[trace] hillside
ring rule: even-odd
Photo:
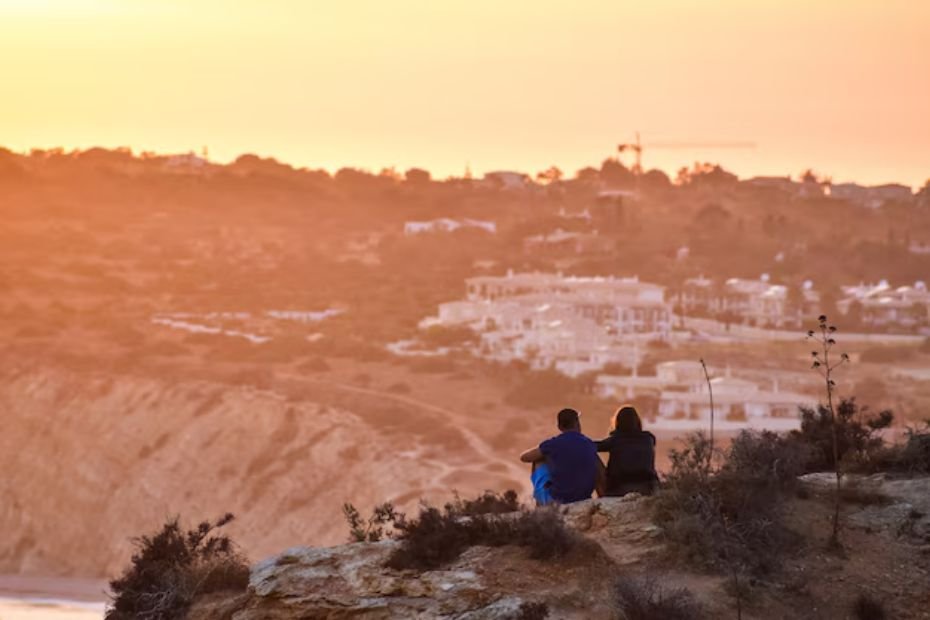
[[[526,489],[526,472],[514,463],[517,453],[553,433],[552,414],[566,404],[584,411],[586,432],[600,436],[617,404],[592,394],[591,378],[530,372],[525,364],[496,365],[459,354],[433,359],[400,358],[387,353],[386,344],[420,335],[417,324],[441,303],[463,297],[465,277],[517,269],[588,275],[636,275],[669,287],[692,275],[757,277],[763,271],[784,282],[877,280],[911,282],[930,273],[930,256],[909,254],[908,242],[930,239],[930,212],[921,206],[892,204],[873,211],[841,200],[796,198],[751,186],[716,168],[697,168],[674,185],[662,173],[647,173],[619,217],[597,211],[598,191],[632,189],[631,173],[611,159],[563,181],[515,192],[478,181],[344,170],[332,175],[249,156],[194,172],[172,169],[167,157],[94,149],[81,152],[39,151],[23,156],[0,149],[0,405],[1,527],[11,542],[0,550],[0,572],[101,576],[126,562],[130,538],[172,514],[207,516],[236,512],[236,537],[251,557],[261,557],[293,544],[331,544],[344,540],[340,508],[345,500],[365,506],[387,498],[410,507],[421,497],[440,500],[490,489]],[[930,396],[926,373],[930,349],[909,346],[847,350],[864,358],[839,377],[841,390],[876,408],[893,407],[899,420],[920,420]],[[811,389],[807,347],[800,343],[649,345],[645,368],[663,360],[708,358],[721,374],[731,367],[756,379]],[[589,210],[607,248],[556,255],[526,251],[525,238],[577,225],[563,215]],[[405,236],[404,222],[445,217],[494,221],[496,234],[473,230]],[[676,260],[678,248],[690,246],[688,263]],[[661,459],[674,437],[660,436]],[[637,403],[648,417],[656,403]]]

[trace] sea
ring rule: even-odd
[[[105,603],[101,602],[72,601],[48,598],[12,598],[0,597],[0,620],[103,620]]]

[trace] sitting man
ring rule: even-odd
[[[589,499],[597,484],[603,469],[594,442],[581,433],[580,418],[578,412],[572,409],[563,409],[558,413],[557,422],[560,434],[544,441],[536,448],[525,451],[520,457],[521,461],[533,464],[532,480],[534,487],[534,497],[539,505],[554,503],[565,504]]]

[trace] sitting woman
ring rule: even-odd
[[[651,432],[643,431],[641,419],[635,408],[627,404],[618,410],[612,422],[610,435],[605,439],[596,442],[598,452],[609,452],[609,457],[606,472],[605,496],[621,496],[634,492],[650,496],[657,488],[658,478],[655,468],[655,454],[656,438]]]

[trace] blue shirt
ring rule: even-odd
[[[597,448],[594,442],[578,431],[566,431],[541,443],[539,447],[550,469],[552,484],[550,490],[552,497],[560,503],[570,503],[590,498],[595,488],[598,461]]]

